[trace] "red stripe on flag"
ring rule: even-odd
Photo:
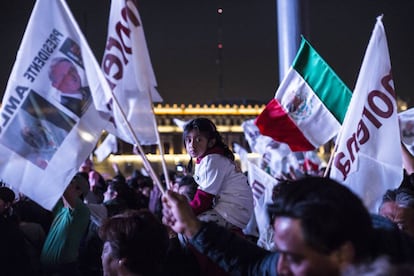
[[[265,186],[264,185],[260,183],[255,180],[252,185],[252,189],[253,195],[258,201],[261,196],[262,196],[265,190]]]
[[[281,142],[288,144],[292,151],[307,151],[315,149],[315,148],[306,138],[289,116],[284,109],[276,99],[272,99],[267,105],[260,115],[256,118],[255,123],[263,135],[269,136],[275,140]]]

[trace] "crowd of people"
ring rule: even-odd
[[[167,178],[161,176],[164,194],[152,180],[137,169],[132,175],[124,176],[115,164],[116,175],[106,180],[94,168],[91,160],[85,160],[51,212],[46,210],[24,195],[16,194],[4,182],[0,189],[0,275],[37,275],[41,276],[68,275],[274,275],[414,275],[414,182],[411,176],[414,168],[406,167],[406,176],[399,188],[385,192],[377,213],[370,213],[359,198],[351,190],[331,179],[305,173],[296,179],[281,179],[273,191],[272,202],[266,207],[273,232],[274,250],[269,251],[257,245],[255,238],[243,231],[254,215],[253,195],[246,176],[236,163],[232,152],[223,141],[213,122],[204,118],[197,118],[184,125],[183,142],[190,157],[187,169],[179,173],[172,171]]]

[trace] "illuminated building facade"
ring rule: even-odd
[[[154,111],[160,135],[160,139],[164,150],[164,157],[169,169],[174,169],[178,163],[186,163],[189,159],[184,146],[182,136],[182,129],[174,123],[174,118],[185,122],[198,117],[206,117],[213,121],[216,125],[225,142],[232,150],[232,144],[236,143],[247,149],[249,147],[244,137],[244,133],[241,126],[244,121],[256,118],[264,108],[264,105],[179,105],[165,105],[159,104],[154,106]],[[118,152],[112,155],[104,162],[95,164],[98,171],[112,173],[111,163],[115,162],[118,163],[121,170],[125,175],[129,175],[133,170],[142,168],[142,161],[140,156],[133,154],[132,146],[118,139]],[[142,147],[156,172],[162,172],[160,154],[158,146],[144,146]]]

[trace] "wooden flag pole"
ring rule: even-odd
[[[339,140],[340,134],[341,136],[342,131],[340,131],[337,136],[335,140],[335,145],[333,151],[332,151],[329,159],[328,162],[327,166],[324,173],[323,177],[328,177],[329,172],[330,172],[334,157],[336,153],[337,149],[337,143]]]
[[[161,144],[161,141],[160,136],[158,130],[158,126],[154,115],[153,120],[153,125],[156,131],[156,135],[161,158],[164,175],[164,177],[167,189],[171,189],[172,187],[171,183],[170,182],[168,170],[166,163],[165,158],[163,147]],[[150,102],[152,103],[153,102],[152,99],[151,92],[147,93],[149,94]],[[153,114],[156,114],[154,112],[153,106],[151,103],[151,108],[153,113]]]
[[[122,108],[121,107],[119,102],[113,92],[112,93],[112,99],[113,97],[115,103],[119,109],[122,117],[124,121],[128,127],[128,129],[135,143],[134,147],[136,147],[143,161],[144,165],[145,168],[159,189],[162,193],[163,194],[165,193],[165,189],[162,185],[159,179],[159,178],[153,169],[139,142],[139,141],[128,120]],[[157,132],[158,134],[158,129]]]

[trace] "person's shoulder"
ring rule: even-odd
[[[75,208],[72,209],[71,212],[81,216],[88,216],[90,215],[90,211],[88,207],[83,201],[81,198],[77,198]]]
[[[230,159],[221,154],[216,153],[212,153],[203,157],[202,161],[211,162],[222,162],[220,163],[226,162],[230,162]]]
[[[389,219],[383,216],[376,214],[370,214],[372,224],[374,229],[380,229],[390,231],[399,231],[398,226]]]

